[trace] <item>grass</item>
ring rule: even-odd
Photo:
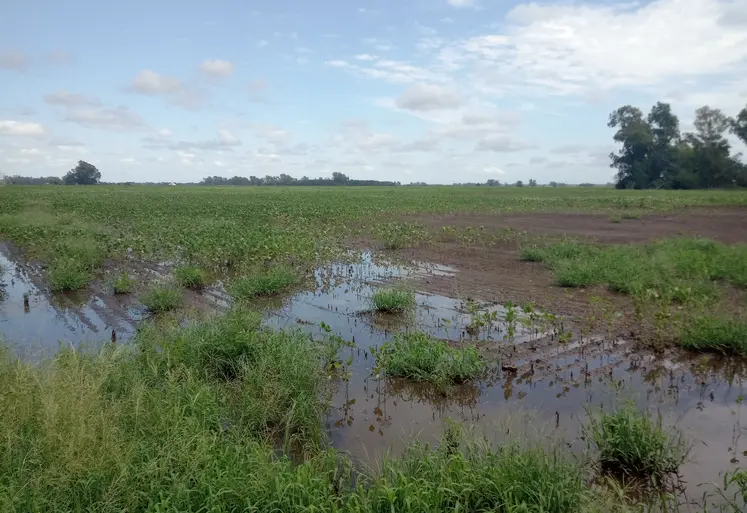
[[[171,311],[181,306],[183,300],[182,291],[169,284],[159,284],[152,287],[141,297],[141,301],[146,308],[151,312],[156,314]]]
[[[625,478],[641,479],[654,484],[662,484],[667,477],[677,473],[680,465],[685,461],[687,453],[684,443],[679,435],[666,432],[659,422],[654,421],[650,413],[638,411],[633,404],[628,403],[617,411],[610,413],[602,413],[598,416],[590,415],[589,423],[585,428],[587,439],[596,451],[601,469],[605,472]]]
[[[727,353],[735,353],[747,356],[747,320],[737,319],[712,315],[703,315],[690,318],[682,329],[680,344],[685,348],[700,351],[713,351]]]
[[[174,272],[174,279],[179,286],[196,290],[204,288],[207,282],[207,276],[204,270],[198,267],[190,265],[179,265]]]
[[[78,290],[86,287],[92,278],[91,272],[78,261],[73,258],[63,258],[54,261],[47,270],[47,276],[52,292],[66,292]]]
[[[384,313],[400,313],[408,311],[414,308],[415,304],[415,294],[411,291],[399,288],[387,288],[376,291],[371,298],[371,303],[376,311]]]
[[[485,362],[476,348],[472,347],[465,347],[457,348],[450,346],[447,342],[433,338],[421,332],[396,335],[393,342],[383,345],[377,352],[377,362],[380,368],[389,376],[397,376],[433,384],[442,389],[454,384],[476,379],[483,375],[487,367]]]
[[[133,288],[135,284],[135,281],[128,273],[124,272],[117,276],[114,280],[112,284],[114,294],[121,295],[127,294],[131,293]]]
[[[261,273],[242,277],[235,281],[231,288],[231,294],[238,299],[250,299],[258,297],[264,297],[276,295],[294,286],[299,283],[299,278],[297,273],[288,267],[279,266]]]

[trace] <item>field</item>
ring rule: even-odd
[[[739,419],[747,342],[747,191],[620,191],[604,188],[404,187],[5,187],[0,189],[0,335],[7,347],[0,359],[0,501],[3,511],[384,511],[611,511],[651,507],[687,511],[694,499],[700,509],[740,511],[747,499],[747,475],[738,462],[747,452]]]

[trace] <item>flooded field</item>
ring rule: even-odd
[[[680,428],[691,446],[691,458],[680,470],[686,492],[679,502],[696,501],[703,492],[702,483],[721,482],[723,473],[736,468],[747,458],[747,441],[741,419],[744,370],[737,360],[672,351],[656,354],[630,341],[593,334],[581,337],[555,313],[529,311],[511,304],[501,305],[417,292],[415,311],[407,316],[373,313],[369,299],[378,287],[394,284],[415,288],[431,279],[458,280],[458,268],[413,261],[405,264],[380,261],[367,252],[352,261],[317,268],[304,289],[289,296],[255,302],[264,313],[264,324],[284,330],[300,330],[315,336],[331,332],[355,345],[343,350],[342,360],[350,360],[348,379],[339,381],[326,424],[333,446],[372,466],[386,453],[398,454],[413,439],[437,443],[447,418],[459,421],[500,442],[508,432],[525,434],[554,443],[562,441],[579,454],[585,449],[580,430],[589,409],[610,409],[628,400],[659,415],[664,425]],[[38,279],[38,270],[15,261],[7,255],[0,256],[3,271],[0,307],[0,337],[22,356],[54,351],[60,343],[93,347],[109,340],[113,330],[119,342],[129,339],[147,314],[134,297],[108,294],[103,287],[91,287],[96,292],[76,295],[50,294]],[[445,393],[423,384],[381,376],[372,352],[399,332],[420,330],[454,345],[476,344],[489,363],[490,371],[483,381],[450,387]],[[189,304],[221,311],[231,302],[220,286],[193,293]],[[150,271],[154,280],[168,271],[162,269]]]

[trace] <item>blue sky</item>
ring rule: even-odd
[[[484,0],[237,1],[210,2],[161,0],[123,2],[0,0],[0,174],[62,175],[80,159],[96,164],[106,181],[196,181],[207,175],[263,175],[326,176],[337,170],[352,177],[437,183],[526,180],[603,183],[612,180],[607,156],[614,147],[606,121],[611,110],[629,102],[647,111],[656,100],[671,101],[685,130],[690,129],[694,109],[706,103],[732,115],[747,104],[747,0],[565,1],[520,2]]]

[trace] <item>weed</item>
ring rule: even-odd
[[[544,248],[537,246],[525,246],[521,248],[520,254],[520,258],[522,261],[533,262],[543,262],[547,256]]]
[[[623,407],[612,413],[601,413],[598,417],[590,413],[588,423],[585,427],[586,437],[597,452],[601,469],[610,474],[644,480],[654,484],[661,484],[667,476],[677,473],[679,467],[686,459],[687,451],[680,435],[667,433],[661,426],[660,421],[655,422],[649,412],[642,413],[631,403],[626,403]]]
[[[201,289],[206,285],[207,279],[205,271],[198,267],[190,265],[181,265],[176,268],[174,272],[174,278],[177,284],[184,288],[197,289]]]
[[[238,279],[231,288],[231,292],[233,296],[239,299],[249,299],[257,297],[276,295],[293,286],[299,282],[299,277],[294,271],[286,267],[274,267],[268,271],[250,276],[246,276]]]
[[[73,258],[62,258],[54,261],[47,271],[47,275],[52,291],[57,292],[75,291],[86,287],[91,279],[91,273],[80,261]]]
[[[114,294],[129,294],[132,290],[135,284],[135,280],[127,273],[123,272],[115,278],[112,284]]]
[[[747,355],[747,322],[742,320],[710,315],[700,315],[690,319],[684,324],[680,337],[679,344],[686,348],[699,351],[708,351],[729,352]]]
[[[637,220],[642,218],[641,214],[634,212],[623,212],[620,217],[625,220]]]
[[[432,338],[426,334],[421,332],[396,335],[393,342],[385,344],[377,352],[377,360],[380,367],[390,376],[397,376],[431,383],[442,389],[454,383],[460,383],[478,378],[486,369],[486,364],[477,349],[473,347],[454,348],[444,341]]]
[[[597,263],[593,261],[565,259],[555,262],[555,282],[558,286],[578,288],[591,286],[598,281],[597,267]]]
[[[154,286],[149,290],[145,294],[141,299],[142,302],[149,311],[156,314],[163,313],[173,310],[179,307],[183,301],[182,292],[173,286],[168,284],[159,284]]]
[[[384,313],[401,313],[412,309],[415,305],[415,294],[411,291],[399,288],[387,288],[375,292],[371,297],[371,301],[375,310]]]
[[[610,217],[610,222],[613,223],[618,224],[622,222],[623,218],[622,216],[618,215],[614,215]]]

